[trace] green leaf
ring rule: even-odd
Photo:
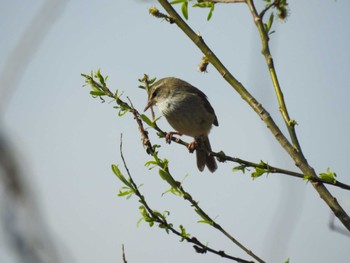
[[[168,193],[170,193],[174,194],[174,195],[179,197],[183,197],[184,195],[181,191],[172,187],[170,189],[162,193],[162,196]]]
[[[149,167],[150,165],[154,165],[148,169],[150,170],[154,168],[154,167],[158,166],[158,162],[153,160],[146,162],[145,165],[147,167]]]
[[[335,184],[337,182],[335,176],[336,178],[336,173],[334,172],[329,168],[326,169],[328,170],[324,173],[320,173],[319,176],[322,179],[328,182]]]
[[[209,12],[207,17],[207,21],[209,21],[211,19],[214,9],[215,5],[216,4],[212,2],[208,2],[204,1],[206,2],[200,2],[193,5],[192,7],[207,8],[209,8]]]
[[[172,5],[182,3],[188,1],[186,0],[175,0],[169,3]]]
[[[146,89],[146,87],[142,85],[139,85],[138,88],[142,89]]]
[[[211,19],[214,9],[215,5],[216,4],[212,3],[212,7],[211,5],[207,18],[207,22],[208,21]]]
[[[153,154],[154,160],[151,160],[145,163],[146,168],[147,167],[151,165],[155,165],[152,167],[148,169],[152,169],[156,166],[162,167],[163,169],[164,163],[168,163],[167,162],[166,158],[163,162],[161,159],[160,160],[157,154],[159,153],[156,151],[155,150]]]
[[[265,162],[261,160],[259,164],[262,166],[264,167],[262,168],[260,167],[256,167],[254,172],[251,173],[252,178],[254,179],[261,176],[262,175],[266,173],[268,175],[270,172],[268,163],[265,163]]]
[[[95,77],[98,78],[98,79],[102,86],[106,86],[105,80],[108,78],[104,78],[100,71],[100,69],[98,69],[96,73],[95,71]]]
[[[168,172],[163,169],[159,169],[159,174],[163,180],[165,180],[172,188],[177,189],[178,187],[177,183],[176,182],[172,176],[171,176],[169,172]]]
[[[182,4],[181,8],[183,15],[187,21],[188,19],[188,2],[186,1]]]
[[[236,172],[239,171],[243,172],[244,175],[246,169],[246,165],[242,164],[243,165],[236,166],[232,168],[232,172]]]
[[[303,180],[309,180],[312,176],[309,174],[307,174],[303,176]]]
[[[135,192],[134,190],[124,186],[125,187],[120,187],[122,188],[119,191],[118,196],[121,197],[126,196],[126,199],[129,199]],[[125,191],[121,190],[122,189],[126,189]]]
[[[152,211],[154,215],[160,218],[165,219],[165,217],[159,212],[155,210]]]
[[[267,172],[266,170],[262,168],[256,167],[254,172],[251,173],[252,178],[255,179],[261,176],[262,175]]]
[[[272,26],[274,19],[274,15],[273,11],[270,15],[270,16],[266,25],[267,27],[267,31],[269,32]]]
[[[149,223],[149,224],[151,228],[154,224],[154,220],[153,217],[149,214],[144,206],[140,206],[139,209],[140,212],[143,217],[139,222],[142,220],[144,220],[144,221]]]
[[[140,116],[143,121],[149,126],[153,128],[155,127],[154,122],[151,121],[145,114],[141,114]]]
[[[121,196],[126,196],[134,193],[134,191],[130,190],[126,191],[120,191],[118,194],[118,196],[123,197]]]
[[[153,155],[155,159],[156,161],[157,159],[158,164],[162,169],[167,170],[168,168],[168,160],[166,159],[160,159],[157,154],[158,153],[154,154]]]
[[[186,230],[182,225],[178,226],[180,227],[181,233],[181,237],[182,237],[180,241],[183,242],[186,238],[190,238],[190,234],[186,232]]]
[[[205,214],[200,210],[199,209],[195,209],[195,212],[204,220],[197,221],[200,223],[205,223],[211,225],[213,225],[214,222]]]
[[[166,217],[171,213],[168,211],[164,211],[161,215],[161,213],[155,210],[153,210],[152,213],[152,217],[153,221],[154,221],[158,222],[158,226],[163,229],[169,234],[169,229],[173,227],[173,225],[168,223],[166,220]]]
[[[100,91],[102,88],[103,87],[92,78],[94,78],[94,74],[92,70],[91,73],[91,75],[81,74],[84,78],[85,76],[85,82],[86,84],[82,86],[89,86],[93,89],[92,90],[96,91]]]
[[[132,185],[131,184],[124,176],[121,172],[117,165],[112,164],[112,170],[115,175],[127,186],[132,189],[133,189]]]
[[[140,223],[145,219],[141,218],[137,221],[137,223],[136,224],[138,228],[140,224]]]
[[[150,85],[154,83],[155,82],[157,78],[155,77],[153,78],[149,80],[148,81],[149,86]]]
[[[92,90],[94,91],[90,91],[90,94],[93,96],[103,96],[107,95],[104,91],[98,90]]]
[[[198,3],[197,3],[191,6],[193,7],[208,8],[212,8],[210,7],[214,4],[210,2],[200,2]]]
[[[123,107],[121,104],[120,109],[118,113],[118,116],[121,117],[125,115],[125,114],[129,112],[129,108],[127,107]]]

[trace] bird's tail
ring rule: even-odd
[[[200,136],[195,138],[196,144],[197,142],[196,154],[197,162],[197,166],[200,171],[203,171],[206,165],[209,170],[209,171],[213,173],[217,168],[217,164],[215,160],[214,156],[209,155],[209,152],[211,152],[211,148],[208,136]]]

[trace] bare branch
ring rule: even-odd
[[[122,257],[123,263],[127,263],[126,256],[125,255],[124,244],[122,244]]]

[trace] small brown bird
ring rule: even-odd
[[[218,121],[216,116],[214,110],[207,99],[206,95],[201,91],[190,84],[180,79],[171,77],[167,77],[157,81],[148,89],[148,103],[145,108],[145,112],[151,106],[156,105],[160,111],[166,118],[169,123],[178,133],[194,137],[194,142],[189,145],[190,152],[196,149],[197,166],[200,171],[203,171],[206,165],[210,171],[213,172],[218,168],[214,157],[209,154],[211,148],[208,136],[213,124],[218,127]]]

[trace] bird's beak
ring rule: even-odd
[[[154,105],[156,103],[153,101],[149,101],[145,108],[144,107],[144,112]]]

